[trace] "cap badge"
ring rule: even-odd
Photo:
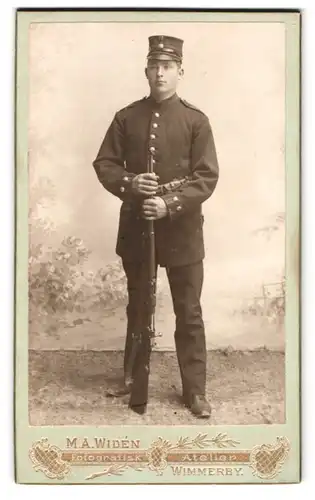
[[[163,43],[159,43],[158,46],[158,48],[163,49],[164,48],[164,44]]]

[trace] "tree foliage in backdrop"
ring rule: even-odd
[[[65,236],[59,245],[55,246],[49,245],[49,236],[55,229],[53,222],[41,213],[48,200],[51,204],[55,198],[54,187],[47,178],[41,178],[33,187],[30,198],[29,221],[29,297],[30,318],[41,313],[50,314],[76,311],[80,312],[96,308],[110,308],[114,305],[126,303],[126,280],[120,261],[111,263],[102,268],[95,271],[90,270],[89,265],[90,250],[86,247],[81,239],[75,236]]]

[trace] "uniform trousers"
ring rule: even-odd
[[[175,343],[184,397],[189,398],[194,394],[205,395],[206,385],[206,348],[205,333],[200,300],[203,282],[203,261],[188,265],[166,268],[171,293],[176,321],[175,336]],[[123,265],[126,275],[129,300],[127,307],[127,331],[124,360],[124,368],[126,372],[127,361],[131,351],[132,335],[135,327],[139,302],[140,264],[123,261]]]

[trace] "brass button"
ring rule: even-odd
[[[122,186],[120,189],[121,192],[123,193],[125,190],[126,189]]]
[[[153,128],[157,128],[158,126],[158,124],[157,123],[153,123]]]
[[[150,137],[151,139],[155,139],[156,138],[155,134],[151,134]]]
[[[182,210],[182,206],[180,204],[176,209],[177,211],[181,211]]]
[[[156,116],[154,117],[158,117],[156,118],[160,117],[160,115],[157,111],[154,115]]]
[[[155,148],[156,147],[152,146],[149,148],[150,152],[155,152]]]
[[[129,178],[125,176],[124,178],[123,176],[123,181],[128,182],[129,180]]]
[[[173,201],[178,201],[178,197],[176,196],[174,196],[173,199]]]

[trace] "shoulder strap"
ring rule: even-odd
[[[146,97],[143,98],[139,100],[137,100],[129,104],[123,108],[121,109],[124,110],[134,107],[138,104],[144,102],[142,101],[146,100]]]
[[[198,108],[192,104],[185,100],[181,98],[180,99],[180,100],[185,106],[198,112],[202,114],[204,114],[203,111],[202,111]]]

